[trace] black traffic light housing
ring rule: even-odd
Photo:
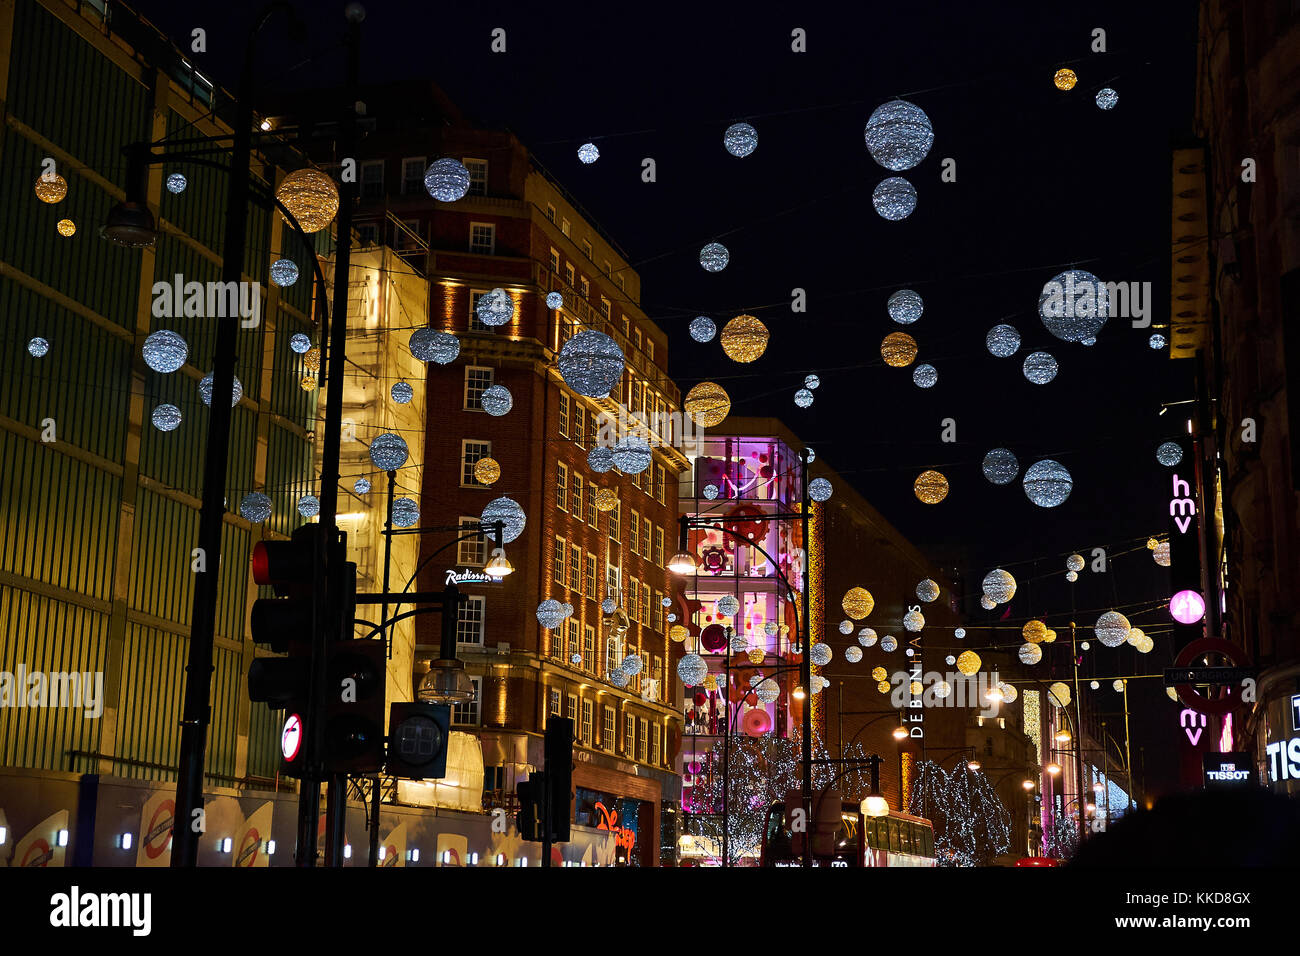
[[[532,842],[542,841],[541,822],[544,813],[545,783],[545,774],[540,772],[533,772],[526,781],[518,782],[516,786],[519,808],[516,817],[516,825],[522,840]]]
[[[390,711],[386,771],[393,776],[408,779],[439,779],[445,776],[448,752],[450,728],[450,709],[449,705],[421,702],[391,703]]]
[[[547,720],[544,742],[544,755],[546,779],[549,790],[549,813],[551,838],[552,842],[566,842],[570,840],[570,825],[572,817],[572,803],[573,720],[552,715]]]

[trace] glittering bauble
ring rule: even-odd
[[[402,496],[394,499],[392,507],[392,521],[394,526],[400,528],[411,527],[419,522],[419,511],[417,503],[409,497]]]
[[[312,371],[318,371],[321,364],[321,352],[319,348],[313,347],[304,352],[303,363],[306,368]]]
[[[916,587],[915,591],[919,599],[927,603],[932,602],[937,599],[940,593],[940,588],[938,584],[931,579],[923,579]]]
[[[1167,340],[1165,336],[1159,333],[1153,333],[1149,338],[1148,343],[1149,347],[1154,350],[1159,350],[1164,349],[1167,344]]]
[[[917,202],[917,192],[909,181],[901,177],[890,177],[880,182],[873,191],[872,200],[876,212],[883,218],[890,221],[899,221],[910,215],[915,209]]]
[[[780,686],[776,681],[770,678],[766,678],[759,683],[755,689],[756,696],[761,703],[766,704],[770,704],[775,702],[779,698],[781,693]]]
[[[823,643],[814,644],[810,653],[810,661],[817,666],[825,666],[829,664],[832,658],[833,654],[831,647],[827,644]]]
[[[715,273],[722,271],[727,265],[729,261],[729,251],[720,243],[713,242],[705,245],[700,251],[699,260],[702,267],[708,272]]]
[[[576,666],[580,665],[582,662],[582,657],[580,653],[573,653],[570,657],[570,661],[571,665]]]
[[[813,501],[822,502],[829,500],[833,492],[833,487],[831,482],[827,479],[822,477],[812,479],[809,485],[809,496]]]
[[[933,690],[934,696],[938,699],[946,699],[952,694],[952,685],[946,681],[938,681],[933,686]],[[949,663],[954,663],[950,658]]]
[[[1035,384],[1047,384],[1055,378],[1059,367],[1054,357],[1048,353],[1039,351],[1028,354],[1023,362],[1023,373],[1026,379]]]
[[[865,627],[859,630],[858,637],[859,644],[865,647],[870,647],[875,645],[877,641],[877,633],[871,627]]]
[[[1054,629],[1048,628],[1042,643],[1053,643],[1057,637],[1057,633]]]
[[[540,602],[536,610],[536,616],[540,624],[545,628],[553,630],[559,627],[565,618],[562,605],[558,600],[548,598]]]
[[[474,467],[474,478],[480,484],[489,486],[495,483],[501,477],[501,467],[495,459],[490,457],[484,457],[477,460]]]
[[[47,340],[38,336],[29,340],[27,348],[30,356],[37,358],[45,357],[49,350],[49,344]]]
[[[1017,584],[1014,578],[1009,572],[999,568],[989,572],[983,580],[982,585],[983,593],[989,597],[997,604],[1002,604],[1011,600],[1015,596]]]
[[[393,401],[398,404],[408,404],[412,401],[414,394],[413,388],[409,383],[403,382],[396,382],[390,389],[390,395]]]
[[[723,595],[717,602],[716,606],[719,614],[726,617],[732,617],[736,615],[740,608],[739,602],[735,596],[731,595]]]
[[[689,333],[692,339],[701,343],[706,343],[712,340],[716,334],[716,324],[709,318],[705,316],[698,316],[689,324]]]
[[[353,489],[356,494],[367,494],[371,489],[371,482],[365,478],[358,478],[354,483]]]
[[[1145,633],[1141,628],[1135,627],[1131,627],[1127,638],[1126,639],[1128,644],[1135,645],[1145,637]]]
[[[504,523],[502,539],[503,543],[510,543],[522,534],[526,521],[525,512],[517,502],[507,497],[501,497],[489,502],[481,514],[479,523],[486,528],[499,521]]]
[[[998,603],[986,594],[980,596],[980,606],[986,610],[992,610]]]
[[[509,294],[501,288],[495,288],[479,297],[475,310],[476,316],[481,323],[490,327],[495,327],[507,324],[514,316],[514,304]]]
[[[1047,628],[1044,622],[1040,620],[1035,619],[1027,622],[1022,629],[1022,634],[1026,641],[1036,644],[1042,642],[1046,635]]]
[[[560,309],[563,305],[563,297],[561,293],[552,291],[546,297],[546,304],[549,309]]]
[[[959,639],[963,639],[966,635],[966,631],[963,627],[959,627],[954,630],[954,637]]]
[[[702,491],[704,497],[708,500],[715,500],[718,496],[720,492],[718,487],[714,484],[710,483],[705,485]]]
[[[1155,563],[1163,567],[1167,567],[1171,566],[1171,554],[1169,541],[1158,543],[1156,548],[1152,552]]]
[[[334,219],[339,207],[339,192],[332,178],[318,169],[305,168],[288,174],[276,190],[276,197],[287,211],[292,214],[304,233],[312,233],[327,227]]]
[[[924,307],[921,296],[913,290],[907,289],[902,289],[892,293],[887,302],[887,311],[892,320],[899,324],[911,324],[917,321],[922,316]]]
[[[424,187],[431,197],[443,202],[451,202],[459,200],[467,194],[471,184],[469,170],[455,158],[445,157],[434,161],[426,170],[424,176]]]
[[[66,237],[72,237],[76,232],[76,225],[73,220],[64,218],[56,223],[56,229],[61,236]]]
[[[297,503],[297,511],[303,517],[308,518],[318,515],[320,510],[320,503],[318,498],[312,495],[304,495]]]
[[[1076,553],[1067,557],[1066,562],[1067,569],[1073,571],[1079,571],[1083,569],[1085,565],[1085,561],[1083,557]]]
[[[874,160],[883,167],[895,171],[910,169],[918,165],[928,153],[934,141],[933,128],[927,115],[921,108],[908,101],[897,99],[882,104],[872,114],[865,127],[865,143]]]
[[[718,691],[718,685],[717,676],[713,674],[707,674],[702,685],[706,691]]]
[[[880,681],[884,681],[887,679],[888,675],[887,669],[881,666],[878,666],[872,669],[871,675],[874,680]]]
[[[271,282],[275,285],[282,287],[292,286],[299,279],[299,268],[293,260],[281,258],[272,263],[269,272]]]
[[[1107,87],[1098,91],[1095,98],[1095,102],[1098,108],[1105,110],[1110,110],[1114,108],[1118,101],[1118,93],[1112,88]]]
[[[1071,701],[1071,693],[1068,685],[1058,681],[1050,685],[1048,695],[1048,699],[1054,706],[1061,707],[1065,707],[1069,705]]]
[[[1078,573],[1072,570],[1068,570],[1065,575],[1067,582],[1071,583],[1075,583],[1078,578]]]
[[[919,632],[923,629],[925,622],[923,614],[918,610],[910,610],[903,616],[903,624],[905,629],[910,632]]]
[[[878,691],[882,694],[888,694],[890,691],[892,686],[887,680],[882,680],[877,685]]]
[[[606,473],[614,467],[613,449],[602,446],[595,446],[588,453],[587,459],[588,465],[595,473]]]
[[[1038,300],[1038,312],[1045,327],[1056,337],[1068,342],[1078,342],[1097,335],[1109,316],[1109,293],[1107,287],[1093,274],[1085,270],[1067,270],[1055,276],[1045,284]]]
[[[598,148],[592,143],[588,142],[580,146],[577,153],[579,160],[584,164],[592,164],[598,159],[600,154]]]
[[[898,648],[897,638],[891,635],[886,635],[880,639],[880,647],[883,652],[891,653]]]
[[[396,470],[404,465],[408,458],[409,454],[407,443],[397,434],[385,433],[377,436],[373,439],[369,447],[369,456],[375,467],[382,471]]]
[[[480,395],[480,405],[485,412],[494,417],[500,417],[509,413],[513,405],[513,398],[511,393],[504,385],[494,384],[483,391]]]
[[[36,196],[43,202],[50,204],[55,204],[64,200],[68,191],[67,181],[57,173],[47,178],[44,174],[38,178],[35,187]]]
[[[874,598],[869,591],[861,587],[853,587],[844,594],[841,604],[845,614],[853,620],[860,620],[868,616],[874,608]]]
[[[290,339],[290,347],[293,352],[300,354],[304,354],[312,347],[310,338],[306,335],[302,333],[296,333]]]
[[[724,353],[735,362],[744,364],[755,361],[764,354],[769,340],[769,331],[762,321],[751,315],[743,314],[734,317],[726,323],[722,331],[720,340]]]
[[[214,372],[209,372],[200,380],[199,387],[200,396],[205,405],[211,405],[213,392]],[[236,375],[233,379],[233,384],[231,396],[231,407],[237,405],[243,394],[242,386]]]
[[[1163,465],[1171,467],[1180,463],[1183,456],[1183,451],[1181,447],[1177,442],[1170,441],[1161,444],[1157,449],[1156,454],[1157,461]]]
[[[188,183],[186,177],[180,173],[171,173],[166,180],[166,186],[169,191],[174,194],[181,194],[187,187]]]
[[[927,504],[937,504],[944,500],[949,490],[949,485],[945,476],[938,471],[926,470],[917,477],[914,483],[914,493],[919,500]]]
[[[1131,628],[1129,621],[1124,615],[1116,611],[1109,611],[1102,614],[1098,619],[1094,628],[1097,637],[1106,647],[1118,647],[1127,641]]]
[[[860,647],[850,645],[845,649],[844,654],[846,660],[850,663],[857,663],[861,661],[863,654]]]
[[[855,626],[852,620],[845,619],[841,621],[839,625],[838,625],[840,633],[844,635],[849,635],[853,633]]]
[[[262,523],[270,517],[272,510],[272,503],[270,498],[261,492],[251,492],[242,499],[239,508],[241,516],[253,523]]]
[[[608,672],[607,679],[611,684],[619,688],[626,687],[630,680],[630,676],[620,667],[616,667]]]
[[[986,336],[986,348],[993,356],[1003,358],[1012,356],[1020,347],[1020,336],[1018,332],[1013,326],[1006,324],[999,324],[990,329]]]
[[[644,664],[643,658],[635,654],[628,654],[620,665],[624,671],[633,676],[635,676],[642,671]]]
[[[460,341],[453,333],[429,328],[421,328],[412,333],[409,340],[409,350],[417,360],[444,365],[451,363],[458,357],[460,350]]]
[[[640,473],[646,470],[652,462],[652,452],[649,445],[645,439],[638,435],[628,435],[617,442],[613,450],[613,462],[616,467],[625,474],[631,475]]]
[[[723,387],[713,382],[705,381],[697,384],[689,390],[683,402],[683,408],[695,423],[701,427],[712,427],[718,425],[725,419],[731,408],[730,398]]]
[[[886,364],[892,367],[905,367],[909,365],[915,360],[917,353],[917,344],[914,338],[906,333],[900,332],[894,332],[886,336],[882,342],[880,352]]]
[[[814,401],[813,393],[809,390],[805,388],[798,389],[794,396],[794,401],[797,406],[801,408],[806,408],[812,405]]]
[[[747,651],[747,656],[751,663],[758,664],[762,663],[765,657],[765,652],[761,649],[755,648]],[[744,638],[740,638],[743,644]]]
[[[1071,90],[1077,84],[1077,76],[1073,70],[1067,68],[1063,68],[1055,72],[1053,82],[1056,88],[1063,91]]]
[[[613,614],[617,607],[616,602],[611,598],[606,598],[601,603],[601,609],[604,614],[608,615]]]
[[[599,331],[589,329],[580,332],[568,339],[561,348],[557,363],[561,375],[570,388],[582,395],[598,398],[607,398],[624,374],[625,362],[624,353],[611,337]]]
[[[989,451],[983,459],[982,467],[983,473],[987,480],[996,485],[1005,485],[1014,480],[1019,470],[1018,460],[1010,450],[1003,448],[996,448]]]
[[[1025,643],[1019,649],[1018,654],[1020,662],[1024,664],[1036,664],[1042,659],[1042,650],[1039,645],[1031,643]]]
[[[742,158],[751,154],[756,148],[758,139],[756,131],[752,125],[743,122],[730,125],[724,133],[724,147],[731,155]]]
[[[689,630],[680,623],[671,627],[669,631],[669,636],[672,641],[677,642],[683,642],[689,635]],[[611,606],[607,613],[613,613],[613,607]],[[608,603],[613,604],[610,600]]]
[[[925,388],[933,387],[937,382],[937,370],[931,365],[923,363],[917,365],[913,371],[913,381],[918,387]]]
[[[175,332],[168,330],[158,330],[146,337],[143,347],[143,356],[147,365],[155,371],[163,373],[175,372],[185,364],[188,356],[188,347],[184,338]]]
[[[956,665],[959,671],[966,676],[970,676],[978,672],[982,663],[981,658],[973,651],[967,650],[958,655]]]
[[[1072,489],[1072,478],[1068,470],[1058,463],[1049,459],[1044,459],[1032,465],[1026,470],[1022,482],[1027,497],[1037,506],[1047,508],[1059,506],[1069,497]]]
[[[1132,643],[1139,653],[1147,654],[1154,648],[1154,640],[1148,635],[1142,634],[1140,638]]]
[[[152,425],[160,431],[167,432],[175,430],[182,423],[182,416],[180,411],[176,406],[169,404],[163,404],[156,407],[151,414]]]
[[[922,695],[924,688],[922,681],[911,681],[909,684],[909,693],[914,697],[918,697]]]
[[[707,664],[701,656],[695,653],[688,653],[681,658],[677,665],[677,674],[685,686],[690,687],[700,686],[708,672]]]

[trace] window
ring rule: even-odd
[[[607,513],[609,516],[609,538],[615,542],[620,542],[620,527],[621,503],[617,503],[614,508]]]
[[[481,402],[482,393],[494,383],[494,372],[493,368],[469,365],[465,367],[464,380],[464,410],[477,411],[482,411]]]
[[[606,582],[607,596],[617,596],[621,594],[621,569],[618,562],[619,556],[612,544],[607,561]]]
[[[653,627],[656,632],[661,632],[663,629],[664,609],[662,603],[662,592],[655,591],[654,596],[655,600],[652,606],[653,618]]]
[[[607,673],[617,668],[621,662],[620,656],[621,642],[615,638],[608,638],[606,642],[606,671]]]
[[[576,443],[581,447],[584,443],[586,428],[586,415],[585,411],[578,403],[576,399],[573,402],[573,411],[571,436]],[[581,509],[575,509],[575,513],[579,513]]]
[[[612,309],[610,300],[602,296],[600,296],[599,303],[600,311],[606,320],[611,319],[611,315]],[[624,322],[626,323],[626,317],[624,317]]]
[[[582,551],[575,545],[569,544],[569,577],[568,586],[570,590],[581,593],[581,577]],[[574,624],[575,632],[577,625],[576,620]]]
[[[451,724],[456,725],[479,725],[479,702],[481,694],[482,677],[469,677],[470,682],[473,686],[474,695],[471,700],[453,704],[451,714]]]
[[[550,271],[554,274],[558,275],[560,271],[560,256],[558,250],[551,246],[549,253],[549,261]]]
[[[629,338],[629,317],[624,313],[621,317],[622,332],[625,338]]]
[[[469,298],[469,313],[467,327],[469,331],[486,332],[490,333],[494,330],[482,322],[477,313],[477,306],[481,298],[487,293],[481,290],[471,290]]]
[[[603,263],[603,274],[607,277],[612,275],[612,268],[611,263],[606,259]]]
[[[643,337],[642,330],[638,327],[633,328],[633,342],[637,351],[643,351]]]
[[[495,224],[472,222],[470,226],[469,251],[475,253],[492,255],[495,250]]]
[[[491,456],[491,442],[471,439],[466,439],[461,441],[462,451],[461,457],[462,463],[461,487],[485,487],[478,482],[474,475],[475,465],[480,459]]]
[[[653,561],[657,566],[664,567],[664,551],[665,535],[663,527],[656,526],[654,530]]]
[[[423,234],[421,221],[417,218],[399,220],[404,228],[396,230],[396,248],[400,251],[412,250],[416,249]]]
[[[638,511],[632,509],[629,524],[629,542],[631,551],[634,555],[639,554],[640,549],[639,544],[640,515]]]
[[[484,639],[485,597],[481,596],[467,596],[463,602],[459,605],[457,613],[457,644],[483,645]]]
[[[593,260],[593,250],[591,242],[585,239],[582,242],[582,246],[584,254],[589,261]]]
[[[581,740],[589,745],[593,744],[593,712],[594,706],[592,701],[588,700],[582,700],[582,709]]]
[[[381,198],[384,194],[384,160],[379,160],[364,161],[361,165],[361,195],[362,199]]]
[[[656,765],[660,764],[661,738],[662,728],[657,721],[652,726],[652,735],[649,762]]]
[[[426,167],[425,157],[407,157],[402,160],[402,187],[401,191],[403,195],[417,195],[424,191],[424,174]]]
[[[642,523],[642,556],[647,559],[651,557],[652,527],[652,523],[648,517],[644,517]]]
[[[560,715],[561,711],[561,694],[558,688],[548,688],[548,714]]]
[[[486,160],[470,158],[464,158],[462,162],[468,171],[470,178],[470,183],[468,194],[482,196],[487,194],[488,164]]]
[[[625,728],[624,751],[625,755],[630,757],[634,756],[635,748],[635,726],[636,718],[629,713],[625,715]]]
[[[639,621],[639,596],[640,594],[639,581],[636,577],[631,577],[630,586],[628,596],[628,615],[630,620],[634,622]]]
[[[571,224],[567,218],[561,218],[561,231],[564,236],[569,237],[571,234]]]
[[[585,594],[588,599],[594,601],[598,600],[598,586],[596,556],[588,551],[586,558]]]
[[[548,203],[546,207],[546,218],[554,224],[556,217],[556,209],[553,204]]]
[[[557,462],[556,469],[556,507],[562,511],[567,511],[567,482],[568,470],[566,465],[561,462]]]
[[[582,297],[584,300],[589,298],[590,294],[590,282],[586,276],[581,276],[579,280],[580,282],[580,289]]]
[[[565,392],[560,392],[558,406],[558,430],[561,437],[567,438],[569,434],[569,424],[570,402],[569,397]]]
[[[638,738],[638,759],[642,762],[647,761],[648,735],[648,722],[643,719],[639,721]]]
[[[359,223],[357,227],[359,244],[363,246],[372,246],[378,244],[378,224],[371,222]]]
[[[584,633],[582,650],[583,668],[588,671],[595,671],[597,663],[595,658],[596,652],[596,637],[595,630],[593,626],[588,625],[584,627]]]
[[[577,697],[574,695],[568,695],[566,703],[566,718],[572,721],[576,722],[577,716]]]
[[[603,721],[601,743],[602,748],[611,751],[615,749],[615,736],[616,732],[615,717],[615,710],[611,707],[605,707],[603,710]]]
[[[486,539],[482,534],[458,541],[456,564],[463,566],[483,567],[487,559],[487,544]],[[479,529],[481,523],[480,518],[469,516],[460,516],[460,534],[464,535]]]
[[[647,336],[644,344],[644,348],[647,359],[653,362],[655,353],[655,342]]]
[[[565,621],[566,650],[562,652],[564,655],[563,659],[567,664],[570,656],[578,652],[579,648],[578,637],[578,621],[571,619]]]
[[[589,491],[587,498],[587,520],[589,525],[593,528],[598,528],[598,511],[595,504],[595,493]]]
[[[648,626],[651,620],[650,606],[651,594],[651,589],[648,583],[643,583],[641,587],[641,623]]]
[[[566,263],[564,268],[566,284],[571,288],[575,286],[575,270],[572,262]]]
[[[663,465],[655,465],[655,472],[657,499],[661,504],[666,504],[666,473]]]
[[[583,513],[583,503],[584,479],[579,475],[575,473],[572,477],[572,485],[570,499],[572,513],[580,519]]]
[[[620,291],[626,291],[626,285],[624,276],[621,272],[614,277],[614,280]]]
[[[658,686],[662,687],[662,658],[657,655],[653,657],[653,667],[651,672],[651,676]]]
[[[554,540],[552,579],[554,583],[563,586],[565,582],[566,558],[566,540],[562,537],[556,536]]]

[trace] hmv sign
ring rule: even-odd
[[[1196,513],[1196,505],[1191,492],[1191,487],[1188,481],[1181,478],[1175,473],[1172,478],[1172,495],[1169,507],[1169,513],[1179,533],[1186,534],[1191,527]]]

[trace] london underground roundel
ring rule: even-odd
[[[289,763],[295,760],[300,750],[302,739],[302,729],[300,716],[296,714],[290,714],[286,720],[282,730],[281,741],[282,756]]]

